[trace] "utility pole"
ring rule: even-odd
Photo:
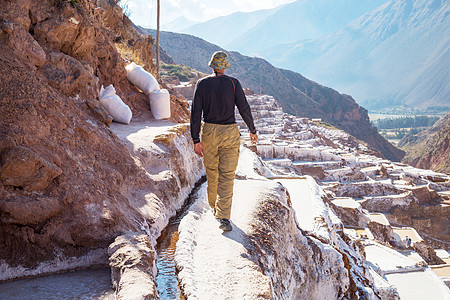
[[[160,58],[159,43],[160,25],[160,0],[157,0],[157,27],[156,46],[156,58],[157,78],[159,81],[160,77]]]

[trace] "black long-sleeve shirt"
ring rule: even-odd
[[[247,101],[243,90],[238,80],[232,77],[225,75],[221,75],[217,76],[213,74],[198,80],[194,94],[194,98],[191,110],[191,135],[194,143],[200,142],[199,136],[200,132],[202,112],[203,118],[206,123],[220,124],[224,125],[236,123],[235,118],[235,106],[237,106],[239,112],[251,133],[256,133],[250,107]]]

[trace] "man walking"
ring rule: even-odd
[[[213,74],[199,80],[196,87],[191,112],[191,134],[194,144],[194,150],[196,154],[203,158],[207,176],[207,187],[208,201],[216,218],[221,222],[219,228],[225,231],[233,230],[230,221],[235,173],[238,164],[240,141],[240,134],[235,121],[235,105],[250,131],[250,137],[253,144],[257,143],[257,136],[250,108],[242,88],[238,80],[224,74],[225,70],[230,67],[226,53],[219,51],[213,54],[209,66],[214,70]],[[204,122],[202,129],[202,136],[200,141],[200,133],[202,113]]]

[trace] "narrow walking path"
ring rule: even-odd
[[[206,182],[199,191],[198,200],[191,208],[187,215],[181,222],[179,229],[179,240],[177,244],[176,261],[178,266],[183,268],[179,274],[184,294],[190,298],[197,299],[271,299],[270,281],[261,271],[257,263],[251,259],[251,242],[247,235],[251,230],[251,219],[261,193],[269,190],[274,183],[255,180],[236,180],[231,219],[233,230],[229,232],[224,232],[219,229],[219,223],[214,217],[207,203],[206,190]]]

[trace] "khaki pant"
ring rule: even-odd
[[[230,219],[235,175],[235,171],[238,163],[240,142],[240,134],[236,124],[224,125],[205,123],[203,126],[202,140],[204,157],[203,159],[207,177],[207,189],[209,205],[216,210],[216,218],[223,218]]]

